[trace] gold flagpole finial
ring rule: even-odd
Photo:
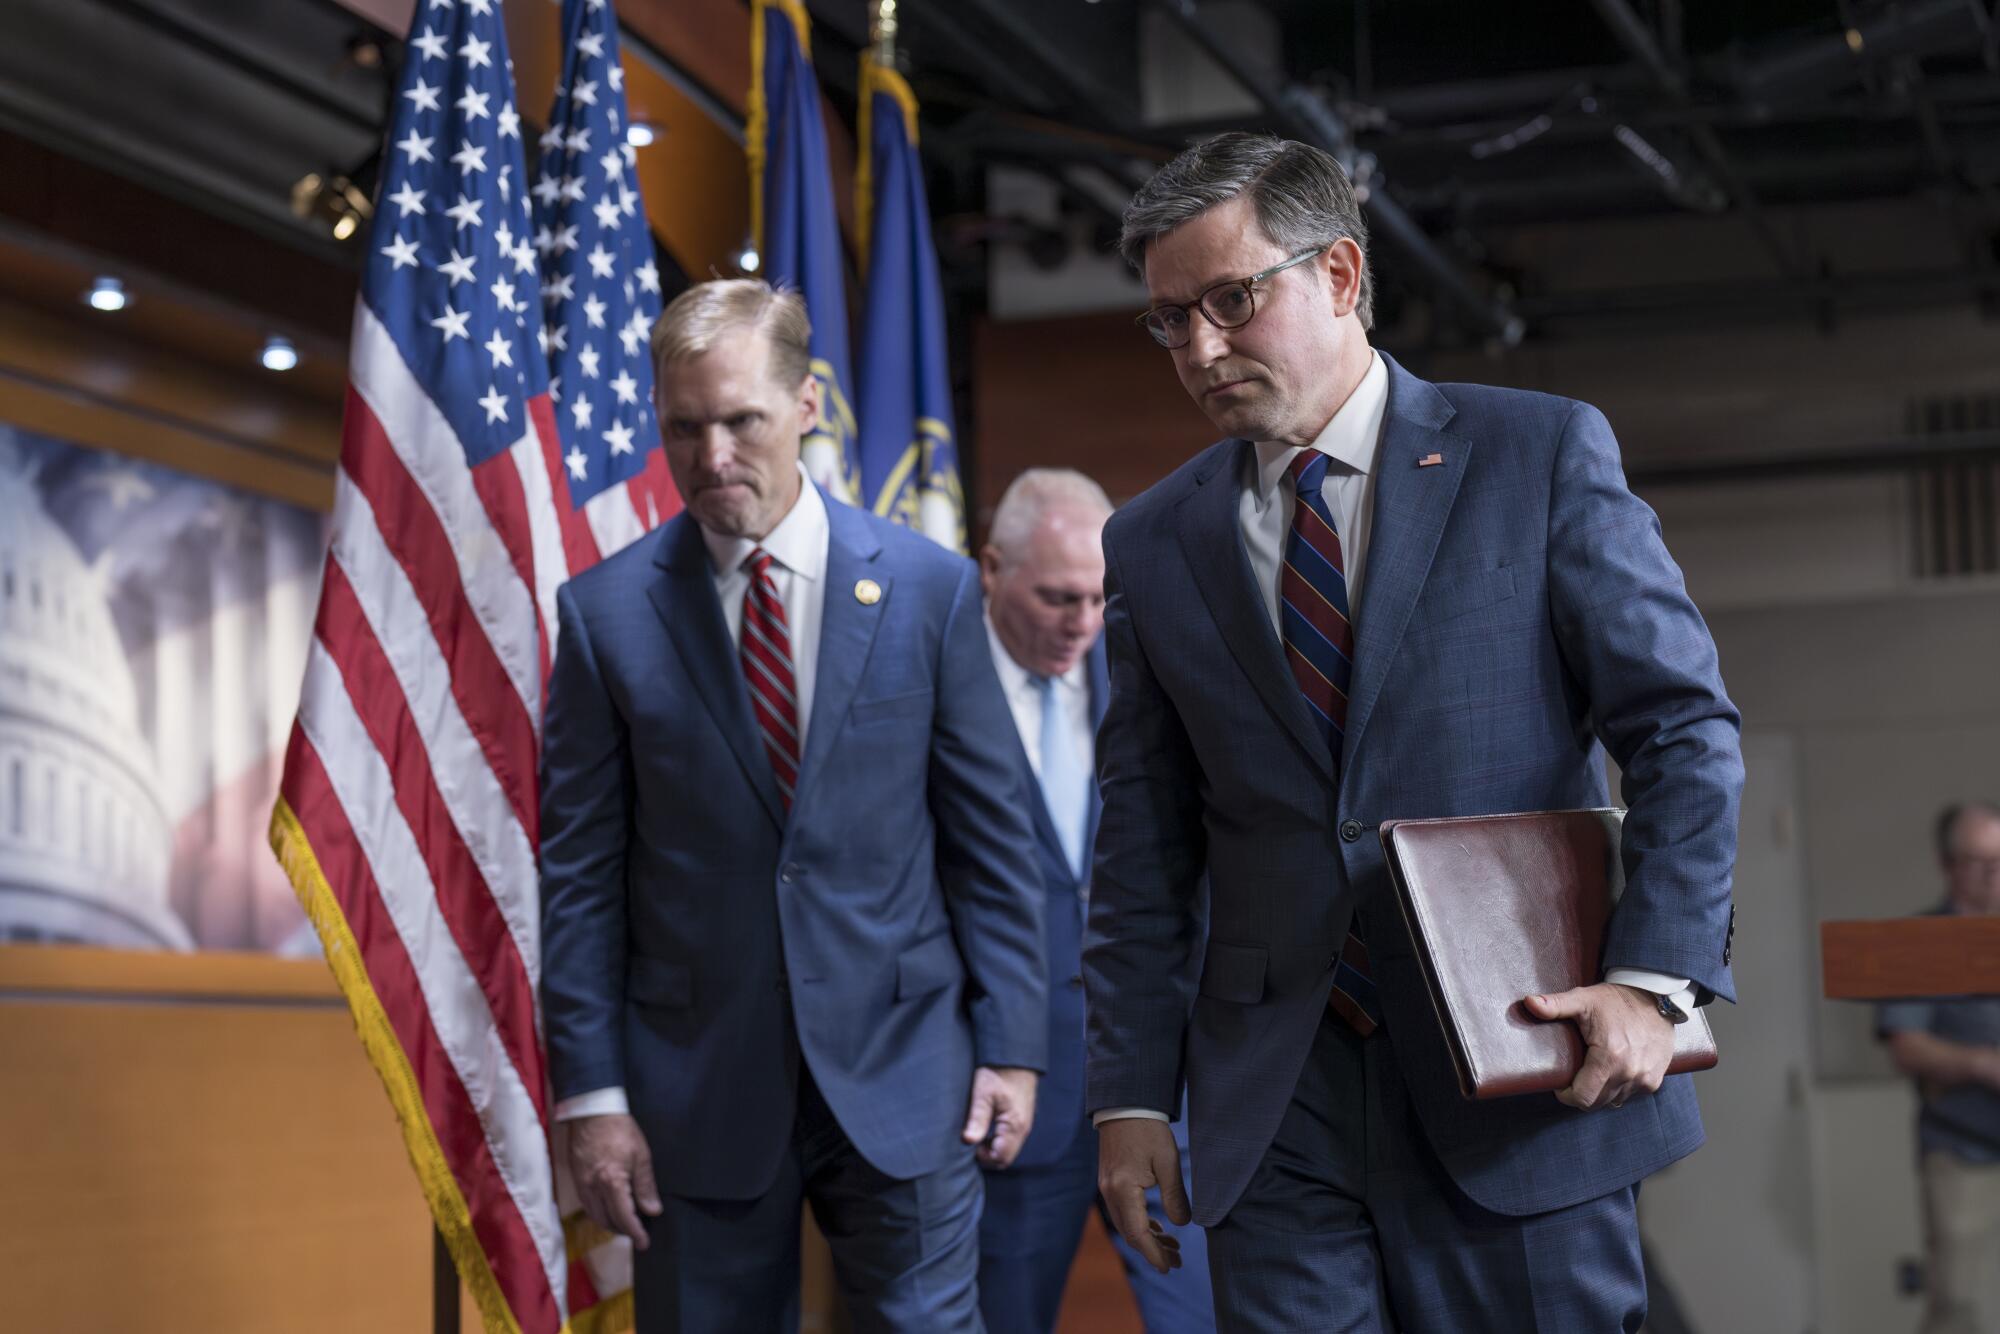
[[[874,0],[872,22],[872,47],[874,59],[878,67],[885,69],[895,69],[897,62],[897,35],[898,29],[897,0]]]

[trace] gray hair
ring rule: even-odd
[[[1373,328],[1373,282],[1367,255],[1367,227],[1352,185],[1334,158],[1315,146],[1270,135],[1233,131],[1214,136],[1189,147],[1157,171],[1137,192],[1124,213],[1120,252],[1135,271],[1142,271],[1147,245],[1211,208],[1247,194],[1263,233],[1289,256],[1351,238],[1363,254],[1356,314],[1364,330]]]
[[[1114,508],[1102,487],[1082,472],[1065,468],[1031,468],[1018,475],[1007,487],[995,511],[987,542],[1009,560],[1018,556],[1036,531],[1049,508],[1059,505],[1072,505],[1109,515]]]
[[[1990,801],[1978,800],[1947,805],[1937,816],[1934,827],[1935,838],[1940,862],[1948,865],[1957,857],[1956,838],[1961,821],[1968,815],[1979,814],[1994,819],[2000,819],[2000,805]]]
[[[715,279],[691,286],[668,304],[651,333],[651,348],[656,371],[669,364],[709,352],[727,331],[746,326],[769,336],[771,375],[790,389],[801,383],[810,371],[810,325],[804,300],[797,291],[776,289],[762,279]]]

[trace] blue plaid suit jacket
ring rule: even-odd
[[[1392,362],[1343,755],[1329,756],[1290,677],[1239,540],[1238,501],[1251,445],[1236,439],[1214,445],[1114,515],[1106,531],[1110,705],[1098,742],[1102,800],[1084,970],[1088,1008],[1087,1106],[1176,1108],[1189,1093],[1197,1221],[1212,1225],[1228,1213],[1271,1141],[1325,1009],[1337,948],[1353,914],[1370,946],[1392,1042],[1433,1148],[1464,1193],[1490,1210],[1519,1216],[1578,1203],[1635,1181],[1697,1148],[1704,1134],[1687,1076],[1616,1111],[1576,1113],[1545,1094],[1475,1104],[1462,1099],[1386,878],[1376,827],[1382,820],[1608,805],[1603,749],[1623,771],[1627,889],[1610,927],[1603,962],[1690,977],[1704,996],[1734,997],[1726,951],[1741,772],[1738,714],[1725,695],[1713,643],[1663,543],[1655,514],[1627,490],[1610,426],[1591,406],[1538,393],[1421,381]],[[1202,874],[1209,876],[1205,959],[1196,900]]]

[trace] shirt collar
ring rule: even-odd
[[[1310,445],[1354,474],[1369,474],[1377,453],[1388,394],[1388,369],[1380,355],[1371,351],[1370,366],[1359,384]],[[1254,444],[1255,500],[1259,512],[1266,508],[1276,496],[1281,477],[1302,449],[1282,442],[1261,441]]]
[[[1035,677],[1011,655],[999,635],[988,610],[984,615],[984,621],[996,670],[1005,695],[1011,697],[1035,688]],[[1066,689],[1082,689],[1084,682],[1085,661],[1079,661],[1072,669],[1054,679],[1059,687]]]
[[[701,534],[716,573],[727,574],[738,570],[759,546],[783,569],[814,582],[824,576],[830,530],[824,499],[802,464],[798,465],[802,488],[794,505],[762,541],[720,535],[703,528]]]

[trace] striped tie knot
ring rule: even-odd
[[[753,549],[744,562],[743,568],[749,572],[753,580],[760,580],[766,576],[775,559],[766,551],[759,547]]]
[[[1328,456],[1316,449],[1309,447],[1300,452],[1289,466],[1289,471],[1294,483],[1295,495],[1309,500],[1320,496],[1329,461]]]

